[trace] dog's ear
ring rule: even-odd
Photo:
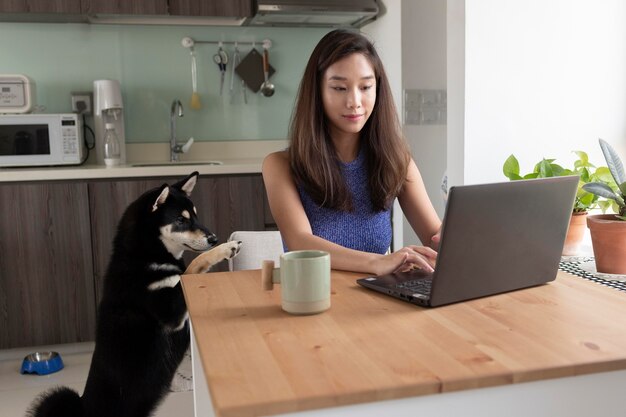
[[[163,184],[160,188],[158,197],[156,199],[153,205],[152,206],[152,212],[156,211],[160,205],[164,204],[169,194],[169,187],[167,184]]]
[[[197,182],[199,174],[196,170],[187,177],[181,181],[172,186],[182,190],[188,197],[192,195],[191,194]]]

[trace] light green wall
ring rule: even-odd
[[[192,136],[201,141],[282,139],[286,137],[289,120],[299,82],[309,55],[317,42],[329,30],[308,28],[264,28],[173,26],[156,26],[8,23],[1,22],[0,27],[0,73],[17,73],[29,75],[37,84],[37,104],[44,105],[47,113],[71,112],[70,93],[74,91],[91,91],[95,79],[116,79],[121,82],[125,109],[127,143],[168,141],[170,104],[174,98],[180,99],[186,109],[184,117],[178,120],[178,134],[180,138]],[[232,102],[227,90],[230,84],[230,67],[228,68],[223,97],[219,97],[219,72],[211,57],[217,50],[217,45],[198,45],[196,49],[198,61],[198,87],[203,105],[202,110],[192,110],[189,105],[191,93],[190,51],[181,46],[181,38],[189,36],[197,40],[256,41],[260,52],[262,39],[271,39],[270,61],[276,72],[272,78],[277,91],[270,99],[248,91],[248,104],[244,105],[240,95]],[[250,49],[251,45],[241,45],[242,59]]]

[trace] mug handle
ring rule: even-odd
[[[273,281],[274,261],[270,260],[265,260],[262,262],[261,277],[261,282],[263,290],[273,290]]]

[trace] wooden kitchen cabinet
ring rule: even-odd
[[[254,231],[267,230],[275,228],[271,215],[266,213],[266,196],[261,174],[248,175],[207,176],[199,178],[191,197],[197,209],[200,222],[218,237],[220,243],[226,242],[232,232],[238,230],[250,230]],[[91,229],[94,258],[94,272],[96,292],[96,301],[100,300],[103,281],[105,276],[117,224],[127,206],[144,192],[165,183],[172,184],[183,178],[177,178],[107,180],[90,182],[89,187],[89,199],[92,217]],[[224,271],[228,269],[227,261],[214,266],[213,271]],[[197,255],[192,253],[185,253],[187,263]]]
[[[252,17],[255,11],[254,0],[214,0],[210,1],[190,0],[0,0],[0,13],[48,13],[71,14],[77,15],[82,14],[142,15],[200,16],[233,17]]]
[[[252,16],[254,12],[253,7],[253,0],[214,0],[210,1],[190,0],[134,0],[130,1],[118,0],[113,1],[109,0],[80,0],[82,5],[82,12],[89,14],[99,13],[112,14],[166,15],[179,16],[232,16],[243,17]]]
[[[88,341],[95,339],[97,307],[118,223],[126,207],[143,193],[164,183],[174,184],[183,177],[159,177],[31,183],[0,183],[0,349],[29,346]],[[192,195],[201,223],[214,233],[223,244],[234,230],[269,230],[275,228],[271,214],[267,213],[267,200],[261,174],[240,175],[215,175],[200,177]],[[226,261],[214,267],[215,272],[229,269]],[[184,256],[188,262],[198,254],[188,253]]]
[[[169,14],[176,16],[213,16],[236,17],[252,17],[256,11],[252,0],[219,0],[209,1],[187,0],[169,0]]]
[[[91,246],[90,221],[87,184],[70,182],[58,183],[0,184],[0,349],[17,347],[93,340],[95,336],[95,321],[96,313]]]
[[[79,14],[81,13],[81,0],[0,0],[0,13],[56,13]]]
[[[167,0],[86,0],[80,0],[82,13],[89,14],[121,14],[154,15],[168,15],[168,4]]]

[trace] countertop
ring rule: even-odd
[[[140,167],[129,164],[109,168],[102,165],[88,164],[78,166],[52,167],[8,168],[0,168],[0,183],[9,182],[68,180],[100,179],[121,178],[146,177],[182,176],[197,170],[201,175],[207,175],[260,173],[262,164],[263,158],[248,158],[228,159],[220,158],[221,165],[209,165],[195,164],[191,161],[185,161],[183,165],[174,163],[161,166]]]
[[[259,270],[182,276],[182,281],[200,357],[216,415],[220,417],[269,415],[474,389],[626,369],[626,304],[623,293],[560,271],[556,280],[546,285],[431,309],[421,308],[360,287],[354,281],[363,274],[332,271],[332,305],[329,311],[313,316],[292,316],[280,310],[280,286],[270,293],[261,289]]]
[[[128,164],[110,168],[95,164],[93,152],[87,162],[83,165],[47,167],[11,168],[0,168],[0,183],[39,181],[99,179],[147,177],[182,176],[197,170],[201,175],[224,175],[261,173],[262,163],[267,154],[287,148],[287,140],[277,140],[195,142],[189,153],[180,156],[181,163],[169,163],[159,166],[132,166],[137,164],[169,161],[169,143],[152,143],[126,144],[126,148]],[[221,165],[210,165],[202,164],[203,161],[220,161]]]

